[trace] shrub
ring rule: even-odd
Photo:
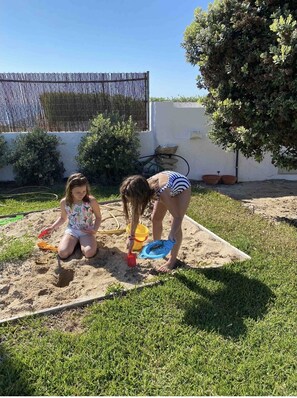
[[[135,130],[136,126],[131,117],[126,121],[117,114],[105,115],[107,114],[100,114],[91,121],[89,132],[82,138],[78,148],[78,154],[76,158],[80,168],[81,172],[85,174],[90,180],[103,183],[116,184],[120,182],[122,178],[135,172],[135,164],[139,156],[139,145],[140,147],[139,137]]]
[[[60,141],[56,136],[48,134],[48,133],[36,127],[31,133],[21,134],[14,141],[14,145],[9,155],[9,163],[12,164],[16,182],[20,184],[27,185],[33,184],[37,185],[48,184],[52,184],[62,179],[64,170],[65,170],[63,164],[60,160],[60,154],[57,148]]]

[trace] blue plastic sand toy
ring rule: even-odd
[[[142,250],[138,256],[139,258],[158,259],[165,257],[171,250],[173,247],[175,243],[175,241],[169,240],[158,240],[150,243],[144,246]]]

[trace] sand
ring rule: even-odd
[[[25,235],[35,239],[36,243],[32,255],[24,261],[9,262],[0,264],[0,320],[21,316],[50,308],[103,296],[117,289],[131,289],[145,284],[152,283],[158,279],[154,272],[155,266],[160,266],[163,260],[137,259],[137,267],[133,268],[128,267],[126,259],[126,225],[122,211],[121,204],[117,202],[101,205],[103,220],[101,227],[97,234],[98,253],[92,258],[87,259],[83,256],[79,248],[66,260],[58,262],[57,253],[50,251],[43,251],[36,244],[41,241],[36,238],[42,227],[50,225],[59,215],[59,209],[55,209],[28,214],[21,220],[0,227],[0,234],[19,238]],[[225,264],[242,259],[238,251],[213,236],[190,221],[184,219],[183,226],[184,239],[179,254],[179,266],[196,268],[209,267],[219,267]],[[52,245],[57,246],[64,232],[64,225],[59,230],[42,239]],[[141,223],[147,226],[149,230],[148,242],[152,241],[149,209],[142,218]],[[164,224],[164,233],[163,240],[167,238],[170,225],[170,217],[166,216]],[[117,229],[121,233],[109,233]]]
[[[228,185],[220,184],[213,186],[207,186],[207,188],[213,189],[234,199],[238,200],[253,213],[258,214],[272,222],[285,222],[296,227],[297,227],[297,181],[281,180],[271,180],[240,183],[233,185]],[[205,183],[199,185],[206,187]]]

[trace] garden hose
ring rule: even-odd
[[[30,188],[31,189],[36,187],[34,185],[29,187],[22,187],[16,188],[10,191],[6,194],[0,194],[0,200],[11,199],[22,196],[35,195],[34,199],[41,197],[44,199],[44,197],[51,197],[55,200],[58,200],[58,195],[54,193],[41,191],[19,192],[15,192],[24,189]],[[8,215],[1,215],[0,226],[8,224],[8,223],[17,221],[21,219],[26,215],[32,213],[39,212],[38,211],[31,211]],[[115,221],[117,225],[117,228],[108,230],[103,230],[96,232],[99,234],[120,234],[124,233],[127,229],[121,229],[120,224],[116,216],[112,212],[108,210],[110,216],[102,220],[102,222],[112,217]],[[117,208],[113,206],[107,204],[103,204],[99,206],[122,213],[122,209]],[[50,188],[46,187],[42,187],[38,186],[39,189],[49,190]],[[22,201],[24,202],[28,201],[33,199],[32,198],[28,198]],[[5,206],[3,203],[1,206]],[[40,212],[45,210],[39,210]]]
[[[125,229],[120,229],[120,225],[118,220],[114,214],[112,212],[108,211],[108,212],[110,215],[110,216],[103,219],[102,222],[110,218],[112,218],[116,221],[117,225],[117,228],[115,229],[109,230],[105,230],[97,231],[98,234],[121,234],[125,232]],[[109,209],[116,210],[121,212],[122,211],[118,209],[111,206],[105,205],[101,205],[101,207],[105,207]]]
[[[0,196],[0,200],[11,199],[12,199],[17,196],[35,195],[34,199],[44,196],[50,196],[54,198],[54,200],[58,200],[58,195],[54,193],[45,192],[39,191],[40,192],[36,192],[32,191],[34,192],[19,193],[9,194],[1,194]],[[25,200],[23,201],[25,202],[33,199],[31,198],[29,198]],[[40,196],[37,196],[38,195]]]
[[[24,216],[22,215],[15,215],[17,216],[6,218],[6,217],[2,219],[0,219],[0,226],[6,225],[6,224],[17,221],[24,218]]]
[[[98,234],[108,234],[106,235],[113,234],[117,234],[119,235],[125,232],[127,230],[125,229],[113,229],[109,230],[105,230],[97,231]]]

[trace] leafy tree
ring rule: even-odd
[[[140,143],[138,133],[135,132],[136,126],[131,117],[126,121],[117,113],[108,115],[106,114],[100,114],[92,120],[88,133],[82,138],[78,147],[78,154],[76,158],[80,169],[91,181],[98,181],[102,183],[117,184],[126,176],[135,172],[136,163],[139,156],[139,149]]]
[[[206,12],[196,8],[194,21],[186,28],[183,45],[186,51],[187,60],[194,65],[199,65],[201,75],[197,79],[197,87],[208,89],[208,94],[203,101],[207,114],[211,116],[212,122],[210,138],[225,149],[239,150],[247,157],[252,157],[259,162],[267,151],[272,154],[272,164],[289,169],[297,167],[297,4],[296,0],[219,0],[210,5]]]
[[[37,185],[43,185],[52,184],[61,180],[63,176],[64,168],[63,164],[60,160],[60,154],[57,148],[60,141],[55,135],[52,135],[36,127],[34,130],[25,134],[19,134],[15,140],[7,161],[12,164],[16,182],[20,184],[28,185],[32,184]]]

